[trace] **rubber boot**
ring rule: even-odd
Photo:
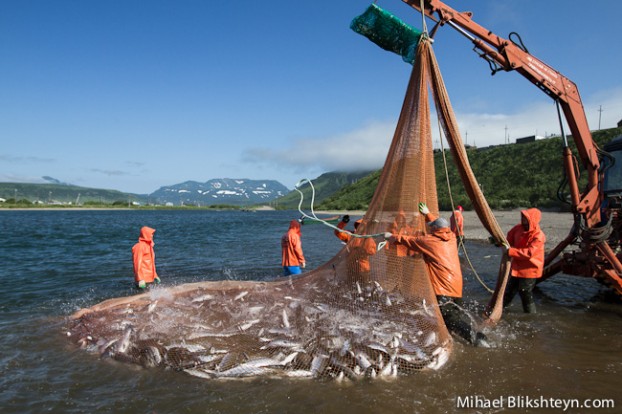
[[[533,314],[537,313],[536,310],[536,306],[534,302],[530,302],[522,305],[525,313]]]

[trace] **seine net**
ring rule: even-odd
[[[337,255],[320,267],[299,277],[267,282],[230,281],[193,283],[171,288],[158,288],[136,296],[112,299],[79,311],[68,320],[67,336],[80,346],[102,355],[151,367],[167,367],[205,378],[268,376],[335,378],[393,377],[426,369],[438,369],[446,363],[452,348],[452,341],[444,324],[422,256],[401,247],[383,245],[381,234],[388,231],[404,234],[425,231],[424,217],[417,210],[418,202],[426,202],[432,212],[438,212],[429,108],[430,65],[434,63],[429,42],[421,41],[400,116],[375,194],[357,232]],[[335,237],[328,230],[327,237]]]

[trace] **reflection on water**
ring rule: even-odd
[[[456,342],[450,362],[440,371],[423,372],[391,381],[364,381],[353,383],[302,379],[209,381],[191,377],[172,370],[146,369],[108,359],[100,359],[71,345],[63,335],[64,317],[79,309],[112,297],[132,294],[130,249],[142,224],[156,228],[156,251],[159,270],[165,284],[222,279],[268,279],[280,276],[279,238],[296,212],[38,212],[0,212],[2,294],[0,301],[0,404],[3,413],[75,412],[122,413],[291,413],[381,413],[526,412],[522,409],[488,410],[456,409],[458,397],[477,396],[495,398],[520,395],[536,398],[616,399],[622,364],[621,305],[604,302],[601,287],[592,280],[559,275],[537,287],[538,315],[523,315],[518,300],[508,309],[499,325],[488,333],[496,347],[489,349],[474,348]],[[312,268],[330,259],[341,247],[331,230],[316,226],[303,227],[303,246]],[[468,241],[469,257],[480,275],[492,288],[500,259],[495,247]],[[465,264],[465,299],[471,310],[480,312],[489,297]],[[590,410],[571,409],[566,412],[586,412]],[[594,412],[619,412],[618,408]]]

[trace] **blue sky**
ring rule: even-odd
[[[190,180],[203,182],[213,178],[276,179],[291,189],[301,178],[314,178],[327,171],[380,168],[385,159],[412,67],[349,29],[351,19],[364,11],[371,2],[355,0],[306,2],[274,0],[270,2],[194,0],[0,0],[0,181],[38,182],[43,175],[76,185],[148,194],[163,186]],[[622,117],[622,33],[619,29],[622,3],[614,1],[537,0],[449,0],[445,2],[458,11],[472,10],[474,21],[505,38],[512,31],[518,32],[531,53],[577,83],[591,129],[613,127]],[[481,147],[535,134],[559,134],[554,102],[516,73],[499,73],[491,77],[487,64],[474,53],[470,42],[450,27],[442,27],[436,35],[434,48],[464,140]],[[421,15],[398,0],[383,0],[377,4],[412,25],[421,27]]]

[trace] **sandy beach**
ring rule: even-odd
[[[573,224],[573,216],[571,213],[547,212],[542,212],[542,219],[540,225],[547,238],[546,246],[547,250],[552,249],[569,234]],[[475,211],[463,211],[465,238],[472,240],[481,240],[486,241],[490,235],[481,223]],[[508,211],[495,211],[494,215],[505,235],[512,227],[520,222],[520,210],[512,210]],[[318,211],[317,214],[349,214],[353,216],[360,216],[364,215],[365,211]],[[451,212],[441,212],[441,216],[449,219]]]
[[[573,215],[570,213],[546,212],[542,212],[542,217],[540,225],[547,238],[546,246],[547,250],[553,248],[569,234],[573,224]],[[482,225],[478,217],[474,211],[463,211],[465,237],[469,239],[488,240],[489,234]],[[514,210],[510,211],[495,211],[494,214],[501,228],[505,234],[515,225],[520,222],[520,210]],[[442,214],[448,218],[450,213],[446,212]]]

